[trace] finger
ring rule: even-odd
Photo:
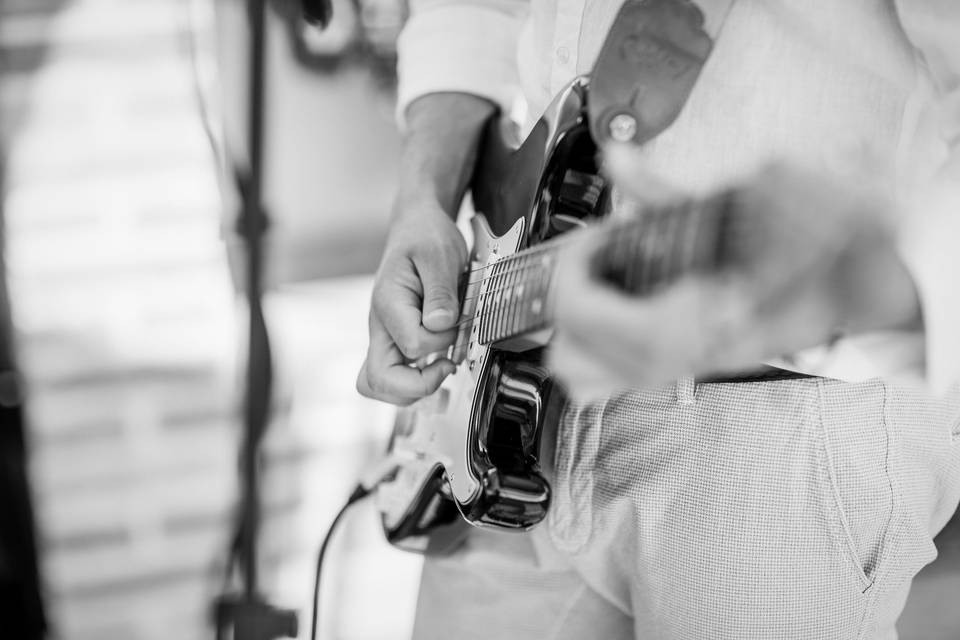
[[[458,289],[458,278],[463,268],[461,257],[454,249],[443,247],[432,247],[414,256],[414,263],[421,280],[423,293],[422,298],[422,323],[425,328],[436,332],[448,330],[454,326],[458,319],[460,308]]]
[[[363,396],[400,406],[406,406],[435,392],[440,386],[445,378],[455,370],[455,366],[447,360],[433,362],[422,370],[409,365],[395,365],[386,370],[379,370],[376,365],[366,361],[357,377],[356,388]]]
[[[374,319],[371,323],[370,342],[366,362],[361,371],[362,376],[358,380],[358,390],[365,395],[378,399],[396,403],[397,399],[412,401],[433,393],[440,385],[445,377],[455,370],[455,365],[450,361],[442,358],[421,369],[406,364],[405,359],[384,327]]]
[[[383,278],[374,293],[371,309],[371,335],[374,321],[381,325],[404,357],[408,360],[416,360],[432,354],[442,353],[455,342],[456,332],[452,330],[437,332],[430,331],[421,325],[421,300],[414,281],[416,274],[412,273],[412,266],[406,265],[410,272],[407,279],[402,275],[403,271],[399,267],[394,275]]]
[[[417,400],[414,398],[405,398],[385,393],[375,392],[368,381],[368,364],[365,360],[358,374],[356,381],[356,388],[359,393],[365,397],[388,403],[397,406],[406,406]]]

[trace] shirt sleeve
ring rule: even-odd
[[[517,40],[529,7],[527,0],[411,0],[411,15],[400,36],[398,43],[398,92],[397,117],[402,128],[406,109],[414,100],[430,93],[443,92],[464,92],[483,97],[497,104],[506,112],[510,112],[520,94],[517,66]]]
[[[924,325],[927,384],[938,392],[960,382],[960,3],[956,0],[897,0],[896,5],[904,31],[916,50],[920,71],[914,122],[915,138],[925,142],[916,147],[924,150],[922,156],[905,155],[904,164],[907,177],[902,195],[906,211],[899,237],[899,253],[916,283],[921,303]]]

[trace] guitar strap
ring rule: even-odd
[[[707,20],[699,7],[689,0],[626,0],[617,15],[602,47],[591,75],[588,111],[591,134],[598,145],[611,141],[641,144],[648,141],[669,127],[678,116],[686,102],[712,49],[713,41],[707,31]],[[698,0],[710,9],[710,30],[716,32],[725,20],[734,0]]]

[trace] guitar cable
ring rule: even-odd
[[[394,476],[399,467],[398,459],[392,455],[387,457],[372,468],[355,487],[348,498],[331,523],[322,541],[316,558],[313,593],[310,640],[316,640],[319,620],[319,605],[322,569],[327,550],[337,526],[350,508],[355,504],[373,493],[380,484]]]

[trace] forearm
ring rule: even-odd
[[[433,198],[448,215],[455,218],[474,169],[483,126],[496,109],[492,102],[466,93],[432,93],[415,100],[406,111],[406,130],[401,151],[399,200],[406,201]]]

